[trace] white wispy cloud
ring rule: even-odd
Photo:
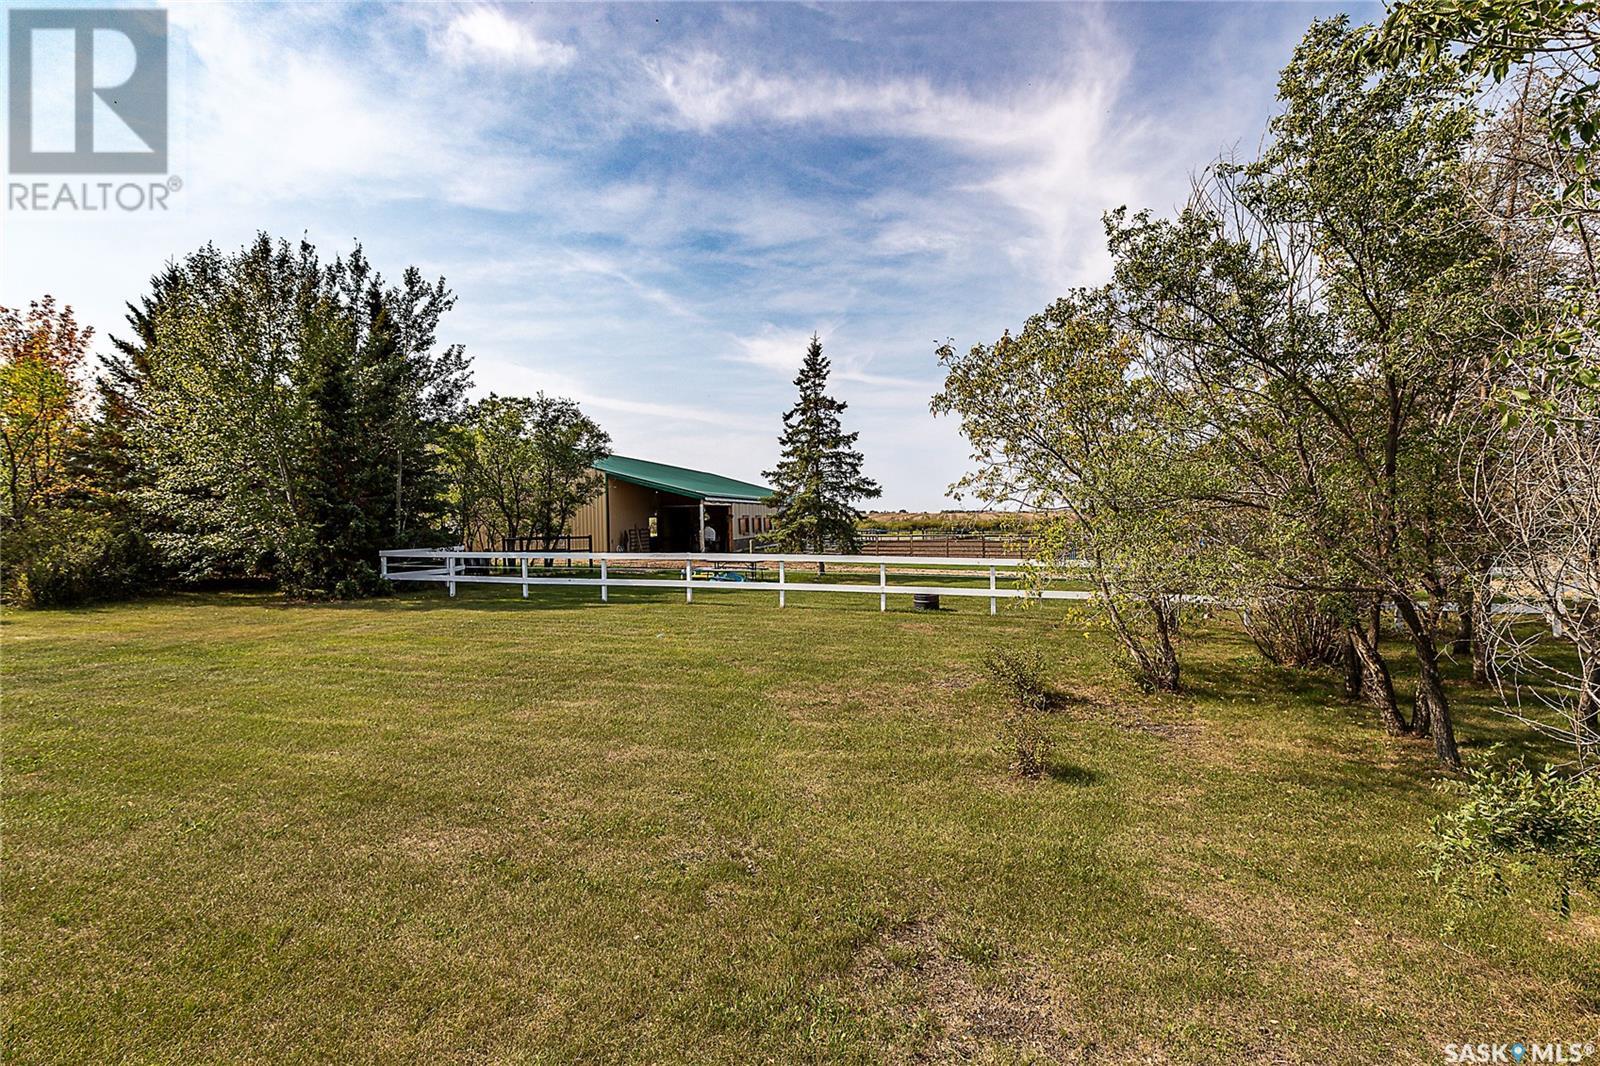
[[[538,391],[575,400],[585,407],[598,410],[645,416],[673,423],[685,423],[726,428],[764,430],[770,428],[767,420],[712,404],[704,405],[643,399],[606,390],[597,390],[581,376],[558,368],[492,360],[481,360],[483,366],[498,383],[492,392],[530,394]]]
[[[1098,229],[1102,209],[1136,199],[1147,184],[1132,170],[1129,147],[1149,134],[1144,125],[1117,121],[1116,110],[1130,70],[1127,55],[1093,18],[1085,18],[1076,48],[1064,58],[1062,77],[1024,90],[1004,89],[987,98],[965,90],[940,89],[924,78],[867,80],[835,76],[796,76],[763,72],[704,49],[643,60],[662,97],[664,122],[707,135],[731,126],[767,124],[821,127],[839,132],[935,141],[966,156],[977,169],[946,191],[996,199],[1027,218],[1027,226],[998,246],[1011,258],[1027,258],[1067,285],[1086,281],[1105,266]],[[902,201],[902,210],[875,233],[877,247],[884,252],[943,252],[972,234],[958,232],[971,216],[953,215],[947,197],[933,204]]]
[[[481,64],[528,69],[565,67],[577,57],[577,49],[563,42],[542,37],[523,19],[515,18],[496,5],[475,5],[450,17],[437,38],[436,50],[451,62],[464,65]]]
[[[627,269],[613,258],[586,251],[569,251],[569,269],[576,273],[597,276],[616,280],[643,299],[680,317],[688,319],[703,320],[703,316],[663,287],[641,280],[633,270]]]
[[[173,7],[170,18],[195,58],[183,121],[193,185],[257,202],[297,197],[326,197],[358,201],[417,198],[464,206],[510,209],[525,205],[550,171],[545,161],[491,137],[499,114],[488,102],[452,92],[432,71],[414,76],[379,63],[351,63],[344,39],[326,32],[332,14],[318,7],[274,9],[271,14],[224,5],[196,4]],[[390,44],[378,30],[366,30],[362,48],[381,55]]]
[[[825,348],[834,328],[833,324],[820,324],[812,330],[786,330],[764,322],[759,333],[731,337],[731,348],[724,357],[730,361],[748,364],[785,376],[791,376],[797,372],[804,357],[813,332],[823,340]]]
[[[923,403],[938,388],[934,378],[917,378],[873,371],[872,366],[873,343],[864,337],[852,336],[836,322],[825,322],[810,330],[783,329],[766,322],[758,332],[732,336],[730,348],[724,358],[732,362],[758,367],[784,379],[792,378],[799,368],[813,335],[818,337],[832,366],[831,380],[860,387],[850,389],[851,396],[858,399],[865,397],[875,402],[903,402],[909,395],[916,403]]]

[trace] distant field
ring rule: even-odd
[[[4,1057],[7,1062],[373,1061],[708,1062],[1439,1062],[1445,1042],[1594,1039],[1600,1032],[1600,920],[1590,909],[1562,924],[1538,901],[1511,899],[1451,935],[1417,853],[1429,819],[1448,805],[1425,747],[1382,737],[1365,713],[1332,699],[1328,680],[1266,667],[1231,630],[1209,629],[1187,656],[1191,696],[1141,696],[1109,664],[1106,640],[1057,607],[988,611],[982,598],[934,615],[878,611],[876,598],[797,593],[782,612],[762,593],[618,591],[607,607],[586,590],[464,588],[456,601],[423,587],[373,603],[292,607],[258,595],[195,596],[69,612],[7,614],[3,623]],[[1038,641],[1064,694],[1048,779],[1013,781],[996,746],[998,704],[977,665],[988,646]],[[1508,736],[1487,697],[1456,683],[1467,752]]]

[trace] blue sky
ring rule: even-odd
[[[0,303],[12,306],[49,291],[104,334],[121,329],[121,307],[165,261],[207,241],[237,247],[259,229],[340,251],[359,237],[376,265],[393,275],[409,263],[447,278],[459,298],[444,333],[474,355],[478,392],[549,392],[576,397],[611,433],[620,452],[755,480],[776,457],[776,437],[806,337],[819,331],[886,508],[940,508],[967,455],[954,425],[929,416],[926,402],[939,383],[935,346],[991,340],[1071,286],[1104,279],[1100,213],[1121,204],[1169,210],[1183,199],[1191,171],[1224,150],[1253,150],[1271,110],[1277,71],[1311,19],[1340,9],[1320,4],[885,5],[174,5],[173,171],[185,182],[174,215],[119,218],[0,215]],[[1359,20],[1377,17],[1377,7],[1347,7]]]

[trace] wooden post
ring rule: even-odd
[[[448,580],[447,581],[449,597],[456,597],[456,583],[453,578],[456,571],[456,561],[455,556],[451,555],[446,558]]]
[[[600,561],[600,574],[601,578],[600,597],[602,602],[608,602],[608,586],[606,582],[608,581],[607,560],[603,558]]]
[[[886,589],[886,564],[880,564],[880,588]],[[886,591],[880,594],[880,612],[886,612],[887,598]]]
[[[528,560],[525,556],[521,561],[522,595],[525,599],[529,597],[528,572]]]
[[[686,593],[686,602],[692,603],[692,559],[686,559],[685,567]]]
[[[785,564],[783,560],[779,560],[779,607],[784,608],[786,594],[785,590],[786,576]]]
[[[384,579],[388,579],[388,558],[380,553],[380,577]]]
[[[697,542],[699,547],[698,550],[704,552],[706,548],[704,532],[705,532],[705,506],[703,498],[699,503],[698,510]]]
[[[997,602],[996,598],[993,594],[996,588],[996,568],[992,565],[989,569],[989,587],[992,594],[989,601],[991,615],[995,615],[997,611]]]

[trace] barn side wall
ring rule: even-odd
[[[609,550],[625,550],[624,538],[629,530],[644,530],[648,534],[649,518],[656,511],[658,494],[653,490],[615,479],[609,479],[610,503],[610,533]]]
[[[655,513],[660,501],[660,493],[608,476],[605,491],[579,510],[569,524],[569,533],[576,537],[591,537],[592,551],[625,551],[624,537],[629,529],[648,530],[650,516]],[[769,527],[770,510],[757,503],[732,504],[729,539],[732,550],[744,550],[751,540],[759,538]],[[669,497],[670,501],[683,502],[681,497]]]
[[[591,537],[591,550],[606,550],[612,546],[607,543],[606,512],[606,494],[602,491],[596,498],[578,509],[568,524],[568,532],[575,537]]]
[[[766,531],[768,525],[764,520],[770,518],[772,511],[768,508],[756,503],[740,503],[731,506],[730,538],[733,550],[738,551],[744,550],[752,540],[759,539]]]

